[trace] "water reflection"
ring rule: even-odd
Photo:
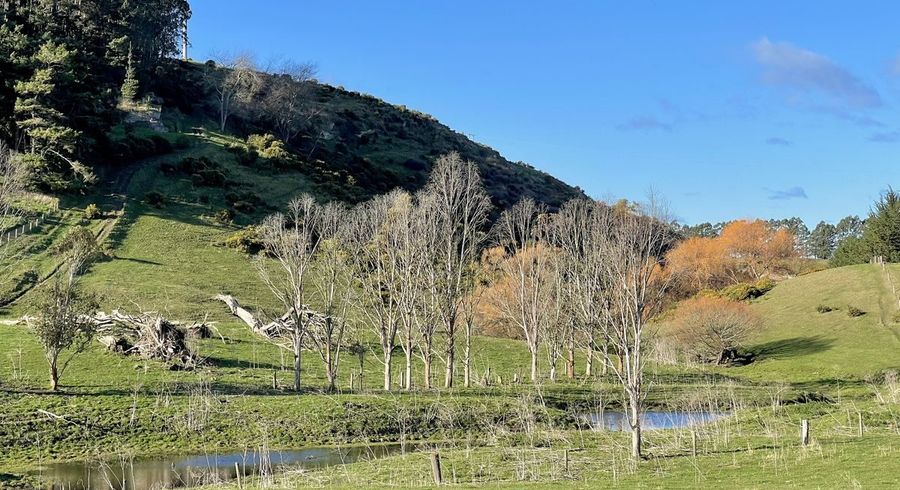
[[[221,482],[236,478],[238,471],[243,475],[258,475],[261,470],[277,472],[287,467],[311,469],[394,455],[401,452],[401,446],[396,444],[365,447],[324,447],[282,451],[273,451],[267,454],[252,452],[240,452],[194,456],[178,456],[130,461],[76,462],[53,464],[33,473],[41,479],[46,490],[146,490],[196,486]]]
[[[720,412],[698,411],[694,412],[678,411],[645,411],[642,415],[642,430],[678,429],[703,424],[728,416],[728,412]],[[591,413],[586,416],[592,427],[598,430],[617,431],[631,431],[627,416],[624,412],[608,411],[596,413]]]

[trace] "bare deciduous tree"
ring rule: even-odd
[[[270,120],[275,131],[283,142],[288,143],[298,135],[308,123],[322,111],[314,99],[313,85],[316,67],[308,63],[298,63],[289,61],[282,64],[267,80],[264,97],[261,102],[266,118]]]
[[[350,232],[351,242],[350,255],[353,259],[355,276],[359,290],[359,305],[368,326],[378,337],[381,350],[381,361],[384,367],[384,390],[388,392],[391,388],[391,372],[394,350],[397,344],[397,336],[401,320],[401,309],[398,291],[402,277],[399,251],[404,235],[397,225],[398,215],[401,220],[413,202],[411,196],[406,192],[398,190],[375,198],[354,208],[350,221]]]
[[[0,230],[9,225],[7,218],[13,214],[14,210],[14,202],[16,198],[20,196],[24,188],[26,176],[24,167],[19,163],[14,152],[6,146],[7,145],[0,140]],[[0,259],[6,259],[6,248],[2,242],[0,242]]]
[[[670,279],[661,271],[661,261],[673,242],[669,222],[662,209],[654,200],[647,205],[636,210],[620,207],[614,209],[609,228],[601,244],[604,272],[609,281],[608,293],[609,303],[606,312],[609,318],[610,338],[619,357],[619,364],[611,366],[627,397],[632,438],[632,457],[641,458],[641,435],[643,406],[647,391],[643,381],[645,332],[650,320],[661,308]]]
[[[463,161],[456,152],[440,156],[435,163],[424,192],[431,198],[421,200],[429,206],[427,213],[432,224],[433,245],[434,287],[438,317],[444,327],[446,338],[444,359],[446,366],[444,387],[450,388],[454,385],[456,347],[455,343],[461,305],[466,295],[466,274],[471,271],[471,264],[476,261],[484,235],[484,230],[491,207],[490,200],[483,186],[476,163],[469,161]]]
[[[321,308],[322,321],[312,323],[309,334],[312,343],[323,362],[329,391],[335,391],[341,351],[347,328],[347,311],[353,300],[352,296],[354,291],[350,272],[350,261],[346,247],[348,226],[345,221],[348,211],[345,206],[335,203],[328,203],[322,207],[318,230],[320,241],[313,265],[316,278],[316,298]]]
[[[548,247],[546,237],[545,208],[527,197],[502,213],[496,227],[496,236],[507,255],[499,264],[502,286],[494,289],[489,298],[497,312],[508,322],[517,326],[521,329],[531,356],[531,380],[536,381],[538,377],[538,358],[541,341],[541,330],[552,301],[553,281],[548,275],[548,266],[552,257],[552,250]]]
[[[256,64],[251,55],[243,54],[236,56],[219,56],[216,60],[217,66],[208,68],[206,74],[207,83],[213,88],[215,99],[219,114],[220,131],[224,131],[229,118],[239,109],[246,106],[253,98],[259,89],[260,83],[260,78]]]
[[[279,213],[266,218],[259,230],[265,253],[260,256],[256,262],[260,277],[287,312],[281,318],[282,325],[289,335],[290,347],[294,357],[294,373],[293,390],[300,391],[302,343],[311,322],[311,317],[305,303],[306,297],[305,280],[321,240],[321,235],[318,231],[322,213],[321,208],[310,195],[305,194],[290,201],[286,214]]]

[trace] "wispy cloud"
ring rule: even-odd
[[[616,128],[621,131],[642,131],[655,130],[672,131],[672,125],[668,123],[664,122],[653,116],[636,116],[623,123],[617,125]]]
[[[900,77],[900,53],[896,57],[889,61],[888,68],[889,73],[894,76]]]
[[[778,137],[771,137],[766,140],[767,144],[775,146],[791,146],[792,142],[784,138]]]
[[[891,131],[887,132],[875,133],[869,136],[867,140],[872,142],[887,143],[893,143],[900,142],[900,131]]]
[[[803,188],[798,186],[794,186],[787,189],[781,190],[765,189],[769,194],[768,199],[773,200],[805,199],[809,198],[808,197]]]
[[[857,109],[880,107],[884,103],[879,93],[848,70],[820,54],[798,47],[786,42],[773,42],[766,38],[750,44],[757,63],[763,68],[763,82],[791,91],[793,99],[805,98],[811,91],[842,107]]]

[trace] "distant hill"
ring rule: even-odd
[[[503,210],[526,196],[555,208],[571,198],[584,197],[583,191],[525,163],[509,161],[494,149],[476,142],[446,126],[430,115],[386,102],[375,97],[316,82],[308,82],[312,88],[310,97],[316,102],[318,114],[311,128],[292,140],[287,149],[305,164],[299,167],[321,184],[319,191],[345,200],[358,201],[398,187],[414,190],[425,184],[434,159],[453,150],[464,158],[478,163],[487,189],[496,208]],[[216,109],[209,101],[208,90],[201,85],[204,65],[177,62],[167,69],[167,80],[158,81],[154,88],[169,109],[176,109],[200,123],[216,117]],[[229,132],[240,139],[252,134],[271,132],[263,120],[251,114],[237,114],[229,124]]]

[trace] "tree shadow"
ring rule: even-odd
[[[781,359],[791,357],[796,357],[805,356],[822,352],[831,348],[833,340],[825,338],[821,336],[812,336],[808,337],[795,337],[767,342],[753,346],[750,350],[756,355],[758,359]]]

